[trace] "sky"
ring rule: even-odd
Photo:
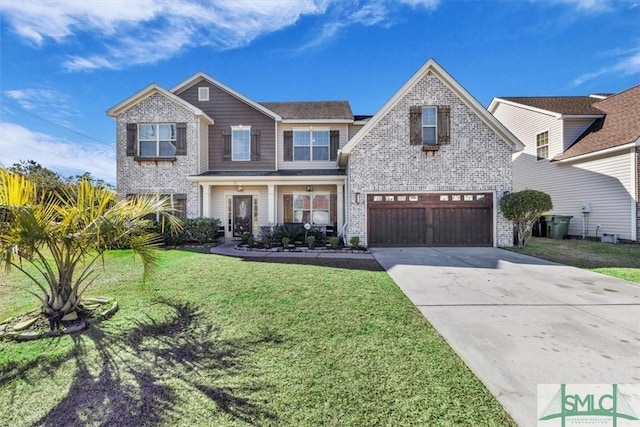
[[[104,112],[154,82],[168,90],[201,71],[255,101],[349,100],[354,114],[375,114],[430,57],[437,61],[485,107],[497,96],[558,96],[621,92],[640,83],[640,0],[252,0],[0,0],[0,166],[8,167],[20,161],[33,160],[65,177],[89,172],[95,177],[115,184],[115,121]]]

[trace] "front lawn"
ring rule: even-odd
[[[594,271],[634,282],[640,282],[640,244],[612,244],[580,239],[558,240],[553,239],[532,237],[522,249],[515,247],[510,249],[517,252],[560,263]]]
[[[279,260],[246,260],[182,251],[164,251],[158,271],[144,286],[140,285],[141,267],[126,250],[107,253],[104,272],[89,293],[116,297],[122,309],[112,318],[79,335],[26,343],[0,342],[0,425],[334,425],[377,425],[504,426],[515,425],[502,408],[374,261],[356,260]],[[0,272],[0,321],[34,305],[33,297],[6,286],[27,283],[15,270],[8,276]]]

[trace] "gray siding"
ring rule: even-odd
[[[511,191],[511,147],[501,139],[434,74],[425,76],[399,100],[374,128],[369,131],[352,151],[349,158],[348,171],[347,207],[349,212],[348,225],[348,236],[357,235],[367,245],[366,203],[356,204],[353,194],[359,191],[366,201],[366,194],[373,192],[418,192],[463,191],[494,192],[497,205],[505,191]],[[451,109],[451,143],[441,147],[437,152],[423,152],[421,146],[409,145],[409,110],[411,105],[449,105]],[[497,210],[496,217],[497,246],[510,246],[514,243],[512,224]]]
[[[298,123],[294,124],[284,123],[279,125],[278,130],[278,169],[338,169],[338,165],[337,161],[284,161],[284,131],[317,129],[328,130],[339,130],[339,149],[343,147],[348,141],[348,125],[344,124],[328,124],[316,123],[310,124]]]
[[[244,102],[206,81],[201,81],[180,94],[181,98],[202,110],[214,120],[215,124],[208,127],[208,169],[218,171],[245,170],[275,170],[276,161],[275,142],[275,120]],[[237,125],[245,125],[261,131],[260,144],[260,161],[252,161],[235,162],[228,160],[223,160],[223,139],[222,135],[223,129]],[[205,87],[209,87],[209,101],[203,102],[198,101],[198,87]]]

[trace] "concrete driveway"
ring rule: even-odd
[[[537,400],[537,384],[585,384],[640,383],[640,285],[494,248],[380,248],[371,250],[374,256],[407,296],[488,388],[520,426],[536,426],[540,411]]]

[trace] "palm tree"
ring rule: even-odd
[[[39,193],[35,184],[24,176],[0,168],[0,267],[15,268],[29,277],[37,289],[27,291],[40,299],[45,315],[64,315],[79,309],[82,293],[95,281],[95,265],[106,250],[115,247],[129,247],[141,258],[145,277],[149,274],[157,262],[161,237],[152,231],[152,221],[147,218],[159,212],[172,228],[180,229],[180,222],[172,213],[166,201],[153,196],[148,196],[119,200],[114,192],[106,187],[93,185],[89,180],[82,180],[59,191],[46,195]],[[33,269],[27,269],[26,264],[32,265]]]

